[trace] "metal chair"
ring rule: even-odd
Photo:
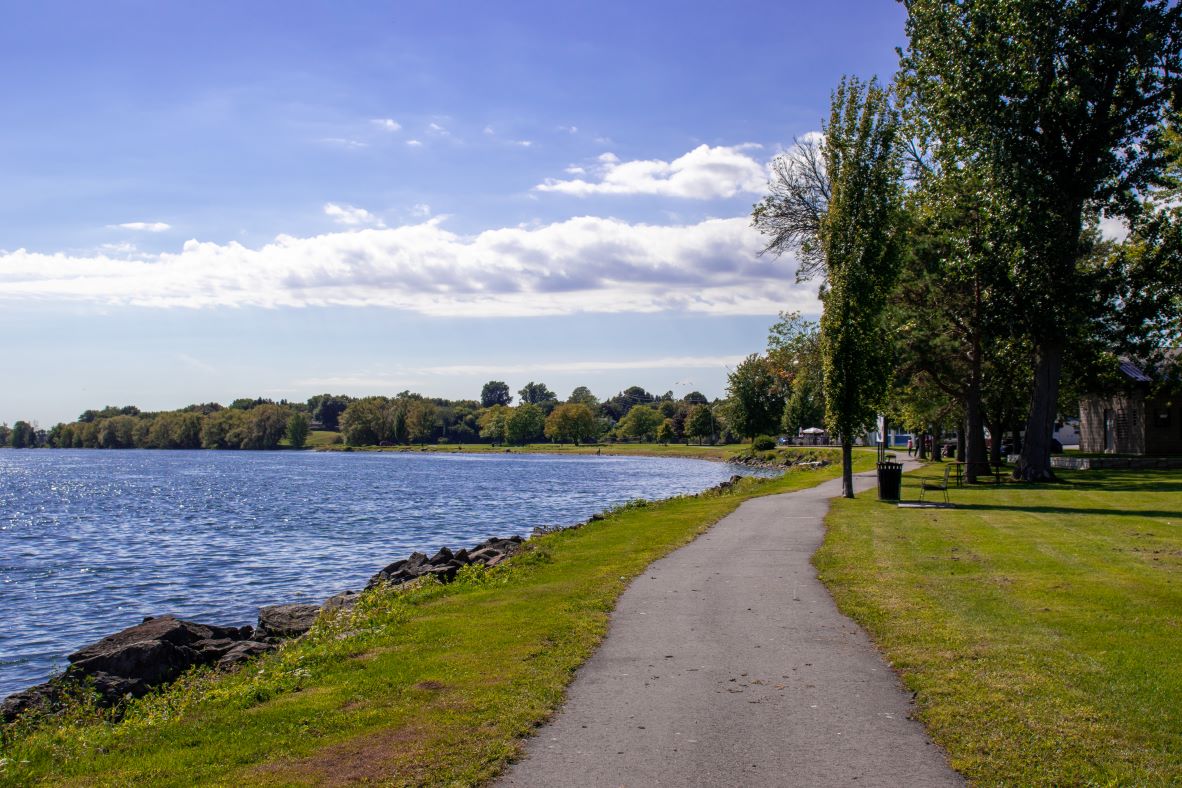
[[[943,492],[945,503],[949,503],[948,489],[949,485],[949,478],[952,468],[952,464],[945,464],[942,479],[938,479],[934,477],[924,477],[920,479],[920,501],[924,501],[924,495],[926,491],[930,490]]]

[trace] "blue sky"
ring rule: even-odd
[[[150,410],[255,395],[301,399],[323,391],[362,394],[416,390],[436,396],[476,397],[484,380],[544,381],[563,396],[580,384],[605,397],[633,383],[657,392],[724,394],[726,364],[761,348],[777,309],[818,310],[813,288],[793,284],[793,260],[762,258],[747,218],[764,185],[768,160],[818,126],[841,74],[890,76],[902,37],[903,9],[894,1],[825,3],[413,3],[45,2],[11,5],[0,33],[0,173],[0,322],[6,383],[0,391],[0,419],[71,420],[84,408],[133,403]]]

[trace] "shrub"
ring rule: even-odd
[[[759,451],[769,451],[774,449],[776,445],[775,439],[765,435],[756,437],[753,442],[753,449]]]

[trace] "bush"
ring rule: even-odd
[[[753,442],[753,449],[757,451],[769,451],[774,449],[776,445],[776,439],[765,435],[756,437]]]

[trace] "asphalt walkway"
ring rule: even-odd
[[[803,491],[749,500],[697,540],[651,565],[620,598],[607,637],[570,686],[566,705],[528,742],[525,757],[511,767],[500,783],[506,786],[926,786],[964,785],[919,723],[911,719],[911,698],[858,625],[839,613],[809,561],[823,539],[823,520],[831,497],[841,494],[839,479]],[[858,490],[874,486],[873,472],[855,477]]]

